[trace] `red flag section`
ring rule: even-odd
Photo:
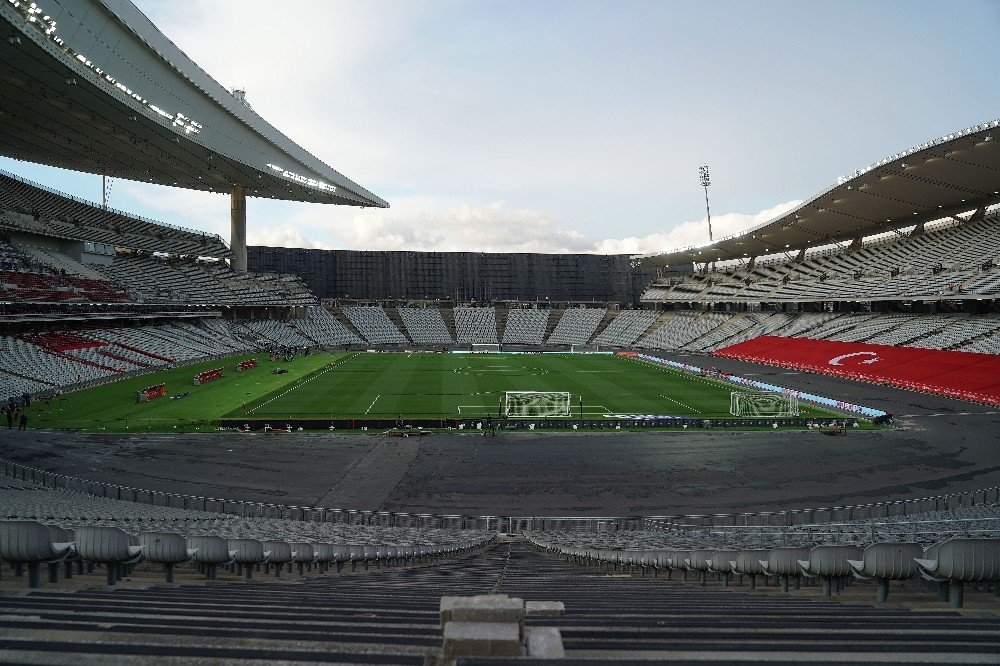
[[[933,393],[1000,406],[1000,356],[957,351],[945,351],[917,348],[769,336],[763,336],[715,351],[714,355],[783,367],[839,376],[862,381],[887,384],[895,387]]]

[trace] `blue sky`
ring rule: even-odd
[[[253,200],[248,204],[248,234],[251,244],[370,249],[649,252],[706,240],[704,201],[696,171],[702,162],[711,165],[713,225],[717,234],[732,233],[780,212],[832,185],[838,176],[929,139],[1000,116],[1000,1],[936,2],[621,2],[300,0],[288,11],[279,3],[245,0],[178,3],[161,0],[137,0],[136,4],[182,49],[226,87],[246,86],[248,100],[261,115],[339,171],[391,202],[391,210],[373,210]],[[225,197],[115,180],[111,205],[153,218],[228,235],[228,202]],[[0,167],[72,194],[99,200],[100,178],[3,160]]]

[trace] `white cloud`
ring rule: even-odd
[[[514,208],[501,199],[484,204],[430,197],[399,197],[390,209],[365,209],[251,199],[248,206],[247,241],[249,245],[327,249],[568,253],[629,254],[656,253],[707,242],[707,218],[685,221],[667,230],[646,235],[597,238],[574,230],[573,220],[561,220],[552,215],[526,208]],[[179,219],[229,239],[228,196],[126,181],[116,181],[114,192],[140,203],[150,214],[164,222]],[[727,212],[712,216],[714,238],[736,234],[791,210],[803,202],[794,199],[753,214]],[[622,218],[616,226],[626,229],[631,228],[630,220]]]
[[[671,230],[646,236],[596,239],[570,229],[568,225],[537,211],[511,208],[503,200],[480,205],[463,202],[450,202],[421,198],[401,200],[393,209],[351,210],[304,206],[298,215],[270,221],[258,220],[247,225],[251,244],[367,250],[521,252],[627,254],[664,251],[708,240],[706,219],[685,222]],[[725,213],[712,218],[716,237],[738,233],[796,207],[800,201],[791,201],[754,214]],[[315,241],[319,235],[325,240]]]
[[[401,215],[390,210],[375,210],[361,212],[353,216],[351,223],[337,233],[344,247],[374,249],[455,251],[558,252],[585,252],[591,249],[593,242],[577,232],[560,228],[556,221],[536,211],[524,209],[512,210],[502,201],[496,201],[480,206],[463,203],[435,210],[420,210]]]
[[[329,244],[306,238],[298,228],[286,225],[281,225],[276,227],[248,228],[247,233],[247,244],[264,246],[315,249],[333,249]]]
[[[617,239],[605,239],[596,244],[595,251],[606,254],[619,254],[623,253],[636,254],[660,252],[708,242],[708,225],[707,217],[699,220],[682,222],[668,231],[651,234],[643,237],[628,237]],[[726,213],[712,217],[713,238],[717,239],[742,232],[752,227],[770,220],[795,208],[801,204],[802,200],[793,200],[759,212],[753,215],[741,213]]]

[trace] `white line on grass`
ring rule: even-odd
[[[377,401],[381,396],[379,393],[368,408],[365,413],[367,416],[371,410],[373,408]]]
[[[690,406],[680,402],[667,396],[660,394],[660,397],[670,401],[696,413],[701,414],[702,412]]]
[[[247,411],[247,414],[252,413],[258,409],[282,397],[332,370],[353,357],[353,355],[339,360],[338,362],[330,365],[326,369],[307,379],[299,383],[294,385],[283,392]]]

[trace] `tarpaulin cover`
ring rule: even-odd
[[[996,405],[1000,405],[1000,356],[958,351],[946,351],[906,347],[771,336],[763,336],[715,351],[715,355],[789,368],[798,369],[938,394]]]

